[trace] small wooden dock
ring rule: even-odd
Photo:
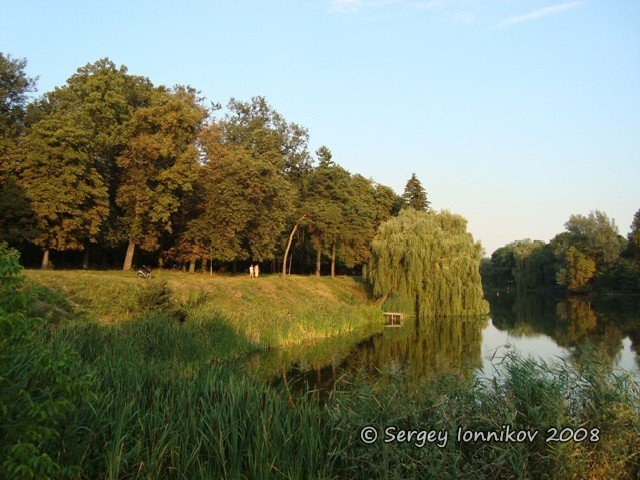
[[[385,312],[382,314],[386,317],[387,321],[386,327],[399,327],[403,326],[402,317],[403,319],[403,314],[398,312]]]

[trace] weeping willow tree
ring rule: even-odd
[[[387,296],[397,305],[403,305],[418,309],[421,315],[475,315],[488,313],[489,305],[483,297],[479,267],[481,256],[481,247],[466,230],[466,219],[447,211],[435,212],[422,212],[407,208],[399,216],[382,224],[372,242],[372,253],[368,271],[368,276],[376,296]]]

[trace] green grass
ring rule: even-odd
[[[224,276],[175,272],[154,272],[154,279],[167,282],[177,302],[185,307],[188,322],[207,324],[214,320],[223,323],[256,347],[280,346],[297,344],[348,332],[367,324],[381,325],[384,321],[379,307],[374,306],[368,301],[366,292],[356,280],[347,277],[325,278],[290,276],[283,279],[277,276],[264,276],[258,279],[250,279],[245,276]],[[76,315],[105,324],[120,324],[130,320],[140,313],[136,306],[139,293],[149,282],[135,277],[135,273],[114,271],[47,271],[31,270],[25,272],[32,288],[48,287],[50,293],[47,297],[63,297],[73,308]]]
[[[300,335],[308,339],[350,331],[346,336],[333,337],[339,350],[348,350],[358,332],[357,325],[379,311],[370,306],[361,287],[351,279],[267,278],[256,281],[237,277],[214,277],[169,273],[160,275],[173,292],[172,299],[188,312],[184,324],[167,313],[149,309],[142,287],[149,284],[121,272],[29,272],[24,293],[28,300],[27,315],[48,315],[47,322],[8,339],[0,356],[0,399],[13,399],[30,406],[29,415],[7,403],[0,411],[0,433],[10,434],[13,444],[0,444],[0,452],[11,451],[10,464],[0,457],[0,471],[12,471],[12,478],[153,479],[400,479],[409,478],[432,479],[632,479],[640,477],[640,389],[633,377],[615,372],[597,351],[580,352],[578,363],[552,365],[511,356],[491,381],[447,375],[434,379],[406,381],[401,375],[374,381],[364,373],[339,380],[334,394],[322,407],[311,394],[292,395],[287,385],[271,388],[252,373],[256,366],[246,360],[257,344],[251,332],[276,344],[301,343]],[[367,424],[381,431],[390,425],[410,429],[443,429],[450,433],[447,446],[383,443],[382,436],[373,446],[361,443],[358,432]],[[453,437],[458,427],[477,430],[499,430],[505,423],[516,429],[537,429],[540,433],[534,443],[458,443]],[[548,428],[599,428],[598,442],[545,443]],[[321,348],[306,357],[302,349],[291,354],[295,362],[323,363],[330,349]],[[20,449],[20,437],[30,432],[31,450]],[[3,329],[18,321],[17,315],[1,317]],[[271,370],[268,360],[257,369]],[[276,312],[276,320],[266,317],[269,311]],[[29,474],[50,471],[49,477]],[[338,314],[353,311],[353,318]]]

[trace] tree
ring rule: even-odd
[[[29,93],[35,91],[36,79],[26,76],[25,70],[27,63],[25,59],[16,59],[0,52],[0,157],[4,156],[15,141],[23,132],[24,126],[24,120]]]
[[[637,259],[635,260],[640,260],[640,208],[635,214],[630,229],[628,236],[628,247],[627,251],[631,257]]]
[[[346,204],[348,200],[348,190],[351,177],[348,171],[331,161],[331,153],[327,147],[322,147],[318,149],[319,165],[308,176],[308,185],[304,193],[305,197],[301,209],[307,214],[308,218],[305,224],[310,234],[312,246],[316,252],[316,276],[320,275],[321,256],[326,250],[331,259],[331,277],[335,276],[335,266],[342,230],[347,224],[345,217]]]
[[[192,241],[197,239],[212,260],[229,261],[250,259],[260,261],[274,259],[280,236],[285,229],[293,208],[293,199],[295,192],[290,182],[268,160],[253,157],[243,146],[225,141],[223,131],[219,125],[214,124],[204,129],[200,138],[205,160],[201,170],[199,184],[203,190],[202,213],[189,223],[188,236]]]
[[[119,246],[128,240],[128,234],[121,209],[115,201],[121,175],[116,159],[122,155],[134,132],[133,114],[139,109],[150,105],[153,87],[148,78],[129,74],[126,65],[118,66],[106,57],[80,68],[68,79],[65,85],[45,94],[28,112],[32,123],[54,112],[83,118],[81,125],[87,139],[84,150],[91,160],[107,188],[109,202],[107,215],[102,223],[97,241],[103,246],[112,247]],[[85,256],[84,265],[88,265],[90,244],[85,246]]]
[[[128,245],[123,270],[131,269],[136,246],[149,250],[157,248],[159,235],[164,231],[171,231],[171,217],[178,209],[184,192],[189,191],[196,175],[199,155],[196,146],[196,139],[199,129],[208,114],[199,104],[194,91],[179,87],[171,91],[158,87],[154,92],[149,106],[138,109],[132,116],[132,134],[123,153],[116,159],[119,170],[119,181],[116,196],[116,203],[122,210],[128,238]]]
[[[625,239],[619,233],[614,220],[609,218],[605,213],[596,209],[587,216],[579,215],[572,215],[565,225],[568,235],[567,239],[568,245],[574,246],[583,253],[595,261],[597,268],[601,268],[605,266],[610,265],[618,258],[625,245]]]
[[[51,112],[35,124],[24,140],[24,155],[19,168],[21,185],[28,198],[37,221],[37,232],[30,241],[44,249],[41,268],[49,268],[49,250],[72,250],[81,249],[85,243],[96,239],[103,221],[108,213],[108,190],[87,151],[88,135],[82,124],[84,118],[79,115],[70,115],[65,112]]]
[[[398,216],[382,224],[372,242],[372,253],[368,271],[374,294],[380,296],[389,295],[407,308],[417,308],[422,315],[473,315],[488,313],[488,305],[483,296],[479,267],[481,256],[481,247],[466,230],[466,220],[460,216],[445,211],[438,213],[417,211],[413,209],[405,209]]]
[[[311,161],[307,146],[309,136],[307,130],[299,125],[287,122],[284,117],[269,105],[264,97],[258,96],[253,98],[248,103],[231,98],[227,105],[229,113],[221,123],[224,131],[224,140],[229,143],[242,145],[252,157],[262,159],[270,162],[280,171],[297,183],[303,173],[311,169]]]
[[[32,210],[28,198],[17,180],[17,168],[19,164],[20,158],[16,151],[16,144],[25,131],[25,117],[28,99],[28,94],[35,90],[36,79],[28,77],[24,70],[27,64],[26,60],[13,58],[0,52],[0,213],[0,241],[5,240],[15,244],[20,243],[32,236],[35,225]]]
[[[580,292],[584,290],[589,282],[593,278],[596,271],[596,263],[572,245],[567,251],[566,260],[566,270],[562,270],[559,276],[559,283],[565,285],[570,292]]]
[[[369,261],[370,253],[370,244],[381,221],[377,221],[385,216],[383,211],[378,209],[376,203],[376,190],[371,180],[367,179],[360,175],[356,174],[350,177],[342,204],[344,224],[340,231],[340,240],[338,256],[342,263],[348,268],[352,268],[358,265],[364,265]],[[385,220],[390,216],[387,212]]]
[[[412,177],[408,180],[404,190],[403,197],[406,208],[411,208],[418,211],[425,211],[429,210],[430,203],[427,199],[427,194],[421,183],[418,179],[415,173],[412,173]]]

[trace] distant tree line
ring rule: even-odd
[[[604,213],[597,210],[587,215],[572,215],[565,225],[566,230],[558,234],[548,243],[541,241],[528,239],[515,241],[498,249],[488,258],[484,259],[480,267],[484,284],[493,287],[512,287],[519,290],[532,290],[548,288],[559,288],[572,293],[603,292],[640,293],[640,209],[636,212],[627,237],[620,235],[615,222]]]
[[[208,270],[236,270],[251,262],[260,262],[271,271],[321,273],[323,262],[329,272],[360,273],[360,268],[370,260],[370,244],[380,224],[406,208],[425,210],[430,207],[424,189],[414,173],[403,196],[399,196],[389,187],[348,171],[333,161],[330,149],[323,145],[314,157],[308,151],[309,134],[304,127],[286,120],[260,96],[247,101],[229,99],[224,116],[218,103],[207,107],[198,91],[188,86],[155,86],[147,77],[134,75],[106,58],[78,69],[65,83],[31,102],[29,94],[35,91],[35,80],[25,74],[26,61],[0,53],[0,239],[21,250],[27,263],[37,261],[45,269],[54,263],[71,267],[121,267],[129,270],[136,264]]]

